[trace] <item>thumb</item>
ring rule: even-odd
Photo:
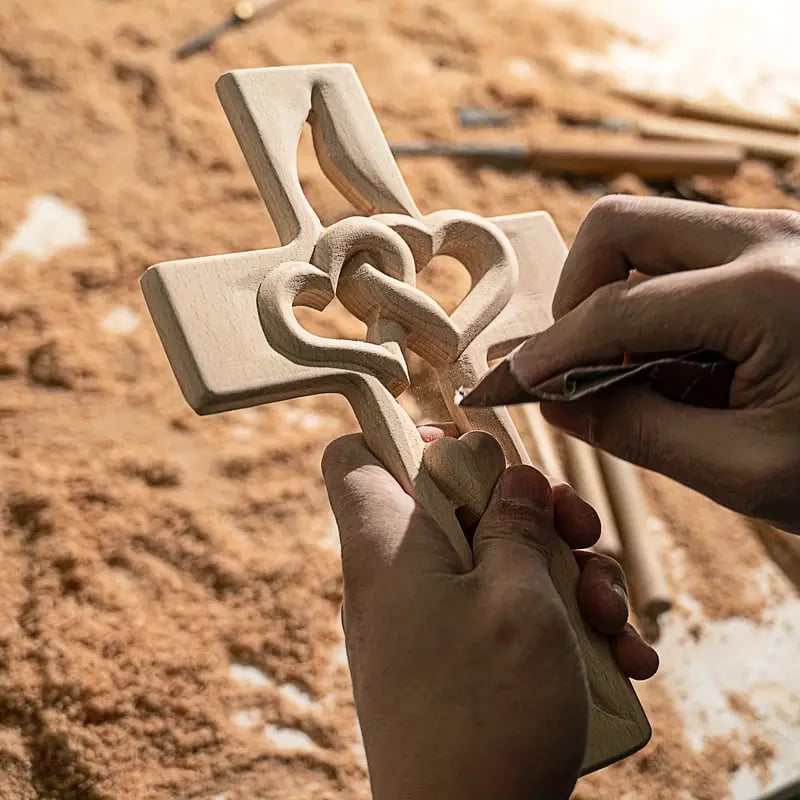
[[[519,465],[508,468],[501,476],[474,535],[473,548],[476,569],[496,572],[511,580],[515,576],[527,579],[548,575],[550,556],[555,535],[553,498],[549,482],[543,474],[529,466]]]

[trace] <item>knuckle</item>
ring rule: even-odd
[[[532,582],[523,583],[511,581],[502,581],[492,585],[487,601],[491,612],[485,617],[489,630],[489,638],[496,647],[503,651],[526,651],[530,648],[540,646],[544,640],[549,648],[555,645],[560,637],[568,637],[568,627],[563,606],[553,591],[548,591]]]
[[[483,549],[492,545],[499,540],[514,544],[531,552],[546,562],[549,560],[553,541],[555,534],[552,521],[547,522],[543,516],[521,507],[511,507],[484,524],[480,529],[479,539],[475,544],[476,549]]]
[[[595,320],[607,320],[611,322],[619,318],[620,314],[624,312],[625,305],[624,301],[627,287],[625,281],[616,281],[599,287],[586,299],[587,311]]]
[[[800,235],[800,212],[783,209],[770,209],[762,212],[764,222],[774,235],[775,232],[788,235]]]
[[[800,247],[794,246],[789,248],[783,247],[772,247],[762,253],[757,261],[746,265],[739,277],[741,282],[737,287],[740,293],[744,288],[752,303],[753,293],[757,296],[775,299],[788,295],[796,297],[800,289],[800,275],[798,271],[800,264]]]
[[[614,218],[626,215],[636,210],[641,203],[640,199],[630,195],[616,194],[610,194],[599,199],[590,210],[586,220],[606,222],[609,218]]]

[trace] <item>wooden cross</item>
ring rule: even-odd
[[[467,571],[472,568],[472,555],[454,512],[461,505],[482,513],[495,481],[507,463],[531,463],[506,409],[461,409],[453,400],[459,386],[473,384],[491,359],[505,355],[518,343],[551,323],[550,301],[566,249],[548,214],[532,213],[486,219],[462,211],[444,211],[425,216],[416,208],[355,72],[349,64],[233,71],[219,78],[217,92],[276,227],[280,248],[162,263],[151,267],[141,279],[145,299],[186,400],[201,415],[318,393],[341,393],[351,403],[371,450],[403,486],[440,524]],[[591,697],[589,741],[583,767],[585,773],[633,753],[648,741],[651,727],[631,686],[615,665],[606,640],[585,626],[576,602],[577,565],[567,545],[559,538],[550,569],[577,636],[585,664]],[[465,435],[459,440],[441,440],[426,447],[396,397],[409,387],[405,349],[411,349],[434,366],[452,418]],[[302,128],[308,121],[321,169],[361,214],[324,227],[305,197],[297,174],[296,155]],[[416,274],[437,254],[458,258],[470,272],[473,287],[451,316],[416,287]],[[335,296],[367,326],[367,342],[331,339],[310,334],[296,319],[292,306],[303,305],[322,310]]]

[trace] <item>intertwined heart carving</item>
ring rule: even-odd
[[[404,331],[407,345],[434,366],[452,363],[503,309],[515,290],[518,272],[516,256],[505,235],[490,222],[468,212],[442,211],[420,219],[399,215],[380,215],[372,218],[352,217],[331,226],[319,237],[310,262],[286,262],[271,272],[258,289],[258,307],[263,329],[271,344],[295,362],[313,365],[330,365],[375,375],[396,394],[408,387],[406,362],[400,353],[370,342],[350,341],[317,336],[303,329],[292,312],[293,305],[305,305],[321,311],[335,295],[350,312],[371,326],[379,319],[394,321]],[[472,277],[472,288],[450,316],[438,303],[416,287],[416,276],[436,255],[452,256],[463,263]]]

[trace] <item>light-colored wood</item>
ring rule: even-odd
[[[519,407],[519,412],[523,418],[534,446],[536,455],[535,465],[542,471],[554,482],[568,483],[569,479],[557,444],[558,434],[547,422],[542,415],[538,404],[524,404]]]
[[[672,592],[664,570],[663,561],[658,552],[654,536],[648,534],[653,527],[661,524],[660,520],[650,512],[640,479],[633,466],[605,452],[598,451],[600,461],[622,541],[624,565],[630,585],[634,607],[642,620],[649,624],[657,622],[659,616],[672,607]]]
[[[664,180],[701,175],[734,175],[745,154],[737,141],[712,140],[713,144],[705,144],[690,142],[661,142],[631,141],[622,143],[600,144],[549,145],[531,148],[528,158],[529,165],[539,171],[583,175],[587,176],[632,173],[644,179]]]
[[[393,145],[393,152],[399,156],[440,156],[465,159],[508,166],[527,166],[540,172],[582,176],[606,176],[629,172],[644,178],[663,180],[700,175],[733,175],[744,158],[744,150],[732,144],[689,142],[653,142],[634,140],[625,142],[603,143],[568,142],[525,145],[518,143],[491,143],[421,144]]]
[[[423,465],[441,490],[457,507],[467,507],[475,517],[480,517],[486,509],[497,481],[506,467],[505,454],[496,439],[483,430],[472,430],[457,438],[444,437],[425,446]]]
[[[572,437],[561,437],[543,418],[538,404],[524,404],[518,407],[533,441],[538,459],[535,463],[553,480],[570,484],[580,496],[588,502],[597,512],[601,525],[601,535],[593,550],[620,560],[622,555],[622,547],[613,512],[596,455],[591,446]],[[559,438],[563,443],[567,463],[566,468],[560,455],[557,442]]]
[[[469,442],[437,446],[426,461],[422,438],[395,398],[408,386],[404,349],[417,352],[437,369],[445,397],[462,432],[480,427],[496,437],[509,463],[529,462],[523,444],[506,411],[454,409],[453,394],[460,383],[473,382],[488,364],[549,323],[550,299],[566,249],[547,214],[516,215],[489,220],[455,210],[422,216],[413,203],[352,67],[330,65],[241,71],[224,75],[217,90],[281,239],[280,248],[155,265],[141,279],[145,298],[185,397],[199,413],[209,413],[323,392],[341,393],[350,401],[371,450],[403,486],[440,523],[466,571],[472,567],[471,552],[454,513],[465,497],[451,476],[480,459],[489,482],[496,473],[497,459]],[[578,569],[567,545],[559,540],[553,556],[552,574],[580,643],[592,697],[586,772],[640,748],[650,736],[649,724],[632,688],[616,667],[606,640],[587,628],[578,610],[575,595]],[[379,216],[348,218],[325,230],[302,193],[295,162],[301,127],[309,120],[319,161],[326,175],[361,214]],[[450,316],[415,286],[416,273],[436,254],[448,254],[464,262],[472,277],[472,290]],[[368,326],[367,342],[347,342],[313,335],[300,326],[292,310],[297,304],[322,309],[335,296]],[[477,508],[488,496],[485,490],[471,499]]]
[[[565,436],[564,441],[570,479],[572,487],[596,510],[601,522],[601,537],[593,549],[599,552],[620,560],[622,555],[622,545],[617,527],[617,523],[595,449],[588,444],[571,436]]]
[[[653,138],[705,142],[730,145],[742,148],[751,157],[784,161],[800,157],[800,139],[799,135],[754,130],[738,126],[652,115],[644,117],[636,122],[636,127],[642,135]]]
[[[673,96],[668,96],[644,91],[621,88],[615,88],[612,93],[667,115],[748,128],[790,134],[800,134],[800,120],[761,114],[733,105],[721,104],[714,101],[704,102]]]

